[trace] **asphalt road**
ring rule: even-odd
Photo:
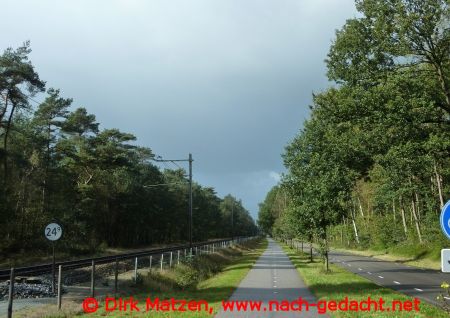
[[[306,312],[304,305],[302,311],[269,311],[269,300],[276,300],[280,301],[285,300],[291,301],[298,300],[300,297],[310,303],[316,303],[316,299],[311,293],[305,285],[298,272],[286,254],[277,243],[269,238],[269,244],[267,249],[257,261],[246,277],[242,281],[229,300],[246,300],[263,301],[261,311],[229,312],[220,311],[216,316],[217,318],[242,317],[327,317],[324,315],[319,315],[315,307],[309,306],[310,311]],[[266,307],[266,311],[262,310]]]
[[[410,266],[395,262],[381,260],[371,257],[357,255],[335,251],[330,251],[329,256],[331,262],[344,268],[349,271],[364,277],[381,286],[385,286],[410,296],[416,297],[432,304],[440,305],[436,298],[442,290],[439,286],[445,281],[450,282],[450,274],[434,270],[424,269]],[[447,298],[447,302],[450,302],[450,298]]]

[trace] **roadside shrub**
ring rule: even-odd
[[[207,279],[218,273],[235,258],[243,255],[242,250],[256,246],[258,240],[246,242],[246,246],[239,246],[232,248],[223,249],[218,252],[213,254],[201,255],[195,256],[197,257],[188,258],[178,265],[174,266],[172,269],[160,271],[156,270],[152,270],[144,279],[144,283],[143,284],[146,289],[162,291],[194,289],[199,282]]]
[[[183,290],[192,287],[197,284],[200,280],[200,273],[198,270],[187,264],[179,264],[175,269],[175,274],[174,278],[176,283],[179,288]]]

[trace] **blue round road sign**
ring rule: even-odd
[[[450,201],[448,201],[443,208],[441,214],[440,221],[442,229],[445,235],[450,239]]]

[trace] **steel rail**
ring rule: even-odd
[[[183,245],[179,245],[162,248],[160,248],[128,253],[124,253],[113,255],[82,259],[58,262],[54,263],[57,268],[60,264],[66,269],[73,269],[91,266],[93,260],[97,264],[104,264],[113,262],[116,260],[125,260],[134,258],[161,254],[190,248],[189,244],[185,244]],[[36,275],[51,272],[52,268],[52,263],[48,263],[46,264],[38,265],[14,268],[16,276],[33,274]],[[204,246],[216,243],[227,242],[233,241],[230,239],[220,239],[218,240],[214,240],[203,242],[195,243],[191,246],[196,247]],[[7,280],[10,275],[11,269],[0,269],[0,280]]]

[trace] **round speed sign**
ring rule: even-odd
[[[53,241],[59,240],[62,234],[62,228],[59,224],[55,223],[51,223],[47,225],[45,229],[45,236],[48,240]]]

